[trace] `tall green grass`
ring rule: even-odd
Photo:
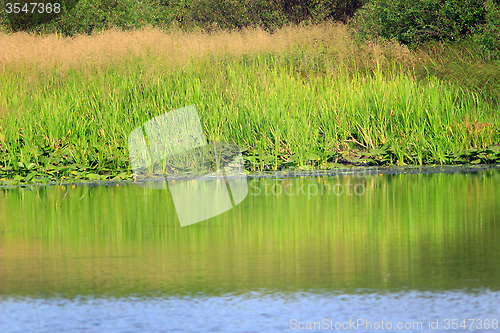
[[[481,98],[480,93],[432,76],[422,80],[417,77],[412,56],[390,51],[391,45],[355,46],[354,42],[341,46],[335,45],[335,39],[322,39],[310,44],[297,44],[279,52],[217,53],[202,55],[181,65],[173,65],[154,52],[124,58],[110,65],[83,64],[67,68],[58,65],[28,68],[18,64],[1,68],[0,77],[0,176],[30,181],[44,178],[59,179],[66,177],[91,179],[104,175],[130,176],[126,136],[136,127],[155,116],[191,104],[196,104],[207,140],[234,142],[243,149],[248,170],[324,167],[333,167],[340,162],[367,164],[437,164],[495,162],[500,160],[500,121],[496,105]]]

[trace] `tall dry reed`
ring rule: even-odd
[[[210,34],[202,33],[165,32],[158,29],[149,28],[133,31],[122,31],[112,30],[90,36],[78,36],[74,38],[66,38],[56,35],[39,36],[22,33],[8,35],[0,33],[0,68],[33,68],[44,70],[57,68],[62,70],[79,68],[83,65],[96,66],[115,66],[133,58],[147,59],[152,56],[157,60],[172,66],[182,65],[194,60],[209,56],[237,56],[270,52],[276,55],[295,51],[299,49],[309,54],[318,53],[338,61],[355,60],[359,63],[380,64],[391,58],[404,63],[410,63],[416,60],[406,48],[395,43],[388,42],[356,44],[350,30],[345,24],[328,24],[299,27],[289,26],[271,34],[259,29],[250,29],[237,32],[222,31]]]

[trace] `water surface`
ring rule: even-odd
[[[325,327],[300,330],[297,325],[331,320],[331,325],[356,320],[423,323],[422,329],[394,329],[384,331],[446,331],[445,319],[489,321],[490,328],[467,325],[454,331],[496,331],[492,322],[500,317],[500,170],[462,174],[415,174],[265,179],[249,179],[249,195],[241,204],[221,215],[187,227],[180,227],[169,191],[145,189],[133,184],[114,186],[58,186],[0,189],[0,320],[2,332],[83,331],[121,332],[130,331],[222,331],[324,331]],[[343,331],[374,331],[364,326],[351,327]],[[429,322],[439,322],[439,329],[429,330]]]

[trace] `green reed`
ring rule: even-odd
[[[477,93],[434,78],[419,81],[408,68],[392,62],[370,64],[347,60],[327,59],[317,50],[313,52],[298,48],[282,54],[261,53],[241,56],[207,56],[182,67],[173,67],[152,55],[146,58],[131,58],[113,67],[82,66],[71,70],[4,69],[0,70],[0,108],[6,109],[0,120],[0,178],[14,178],[18,181],[32,181],[65,177],[90,179],[114,176],[130,177],[127,137],[132,130],[153,117],[184,106],[196,104],[207,140],[234,142],[243,149],[248,170],[292,168],[333,167],[339,162],[366,164],[417,164],[490,163],[500,160],[500,121],[494,105],[483,101]]]

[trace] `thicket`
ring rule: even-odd
[[[396,0],[371,0],[359,14],[360,27],[369,33],[373,33],[389,39],[395,38],[402,43],[408,45],[420,43],[432,40],[459,40],[464,36],[471,33],[474,27],[484,22],[485,10],[482,0],[422,0],[418,1]]]
[[[417,1],[399,0],[371,0],[356,14],[356,25],[359,32],[366,37],[379,36],[386,39],[394,39],[403,44],[415,47],[425,43],[439,41],[460,41],[470,37],[486,51],[497,55],[500,48],[500,0],[421,0]]]
[[[113,28],[125,30],[136,29],[149,25],[166,29],[180,29],[186,31],[202,31],[229,30],[253,27],[260,27],[271,32],[289,24],[318,23],[326,20],[354,22],[359,35],[366,38],[377,37],[396,40],[411,47],[435,41],[460,41],[466,38],[473,40],[489,58],[498,58],[500,54],[500,0],[297,0],[100,0],[58,0],[63,4],[61,14],[49,21],[48,16],[38,17],[27,25],[27,18],[32,14],[6,14],[4,8],[0,9],[0,29],[7,32],[23,30],[40,33],[57,33],[67,36],[92,33]],[[19,2],[30,0],[15,0]]]
[[[484,24],[475,27],[475,33],[473,36],[473,41],[481,47],[488,59],[496,59],[500,58],[500,0],[493,1],[489,0],[484,3],[485,13]]]
[[[18,24],[11,24],[19,21],[20,14],[14,14],[7,16],[4,11],[1,17],[3,30],[9,31],[24,30],[49,33],[57,32],[67,36],[72,36],[78,34],[89,34],[93,32],[113,28],[117,28],[126,30],[131,29],[141,28],[147,25],[164,28],[178,27],[183,30],[197,30],[210,31],[222,29],[230,30],[251,27],[261,27],[270,32],[286,25],[304,22],[318,23],[325,20],[346,21],[367,1],[364,0],[205,0],[81,0],[74,6],[75,0],[60,0],[63,4],[63,13],[53,20],[36,26],[30,25],[22,27]],[[15,0],[20,2],[29,0]]]

